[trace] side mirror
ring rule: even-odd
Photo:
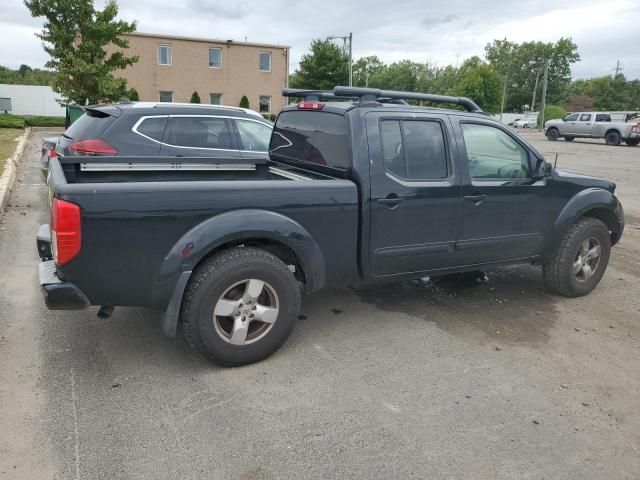
[[[536,180],[540,180],[550,175],[553,169],[552,165],[544,160],[541,158],[537,160],[533,178]]]

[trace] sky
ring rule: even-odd
[[[137,21],[137,30],[143,32],[217,39],[279,44],[291,46],[291,71],[295,70],[301,56],[307,51],[311,39],[353,33],[353,58],[375,54],[386,63],[406,59],[440,65],[456,64],[473,55],[483,56],[485,45],[493,40],[506,38],[514,42],[535,41],[553,42],[562,37],[571,37],[578,46],[581,61],[573,65],[573,78],[588,78],[612,74],[619,59],[626,78],[640,78],[640,41],[637,24],[640,13],[640,0],[565,0],[561,2],[542,2],[538,0],[369,0],[325,0],[321,1],[263,0],[244,1],[222,0],[119,0],[120,18]],[[41,68],[48,59],[35,35],[42,28],[43,18],[33,18],[20,0],[0,0],[0,65],[16,68],[22,63]],[[96,0],[97,7],[102,8],[105,0]]]

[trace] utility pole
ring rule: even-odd
[[[541,118],[541,123],[538,131],[543,131],[544,127],[545,119],[545,115],[546,99],[548,79],[549,59],[546,59],[544,69],[543,90],[542,95]]]
[[[503,114],[504,110],[506,96],[507,86],[507,78],[505,75],[504,81],[503,88],[501,105],[500,116],[500,121],[502,121]]]
[[[622,69],[622,67],[620,63],[620,60],[617,60],[617,63],[615,69],[615,74],[614,78],[616,78]]]
[[[349,32],[349,36],[342,36],[336,35],[327,37],[327,40],[331,40],[340,39],[343,41],[343,52],[347,54],[347,49],[346,44],[348,40],[348,46],[349,68],[349,86],[352,86],[353,68],[352,42],[353,34]]]
[[[533,93],[532,101],[530,109],[531,113],[535,111],[535,104],[537,91],[539,80],[540,73],[540,69],[538,69],[536,74],[536,78]]]

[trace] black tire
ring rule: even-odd
[[[637,146],[639,143],[640,145],[640,139],[628,139],[624,142],[629,146]]]
[[[277,351],[290,335],[296,323],[300,308],[301,296],[297,280],[287,266],[279,259],[266,251],[249,247],[239,247],[224,251],[205,261],[194,273],[187,288],[181,310],[181,318],[184,336],[190,345],[207,359],[222,366],[238,366],[253,363],[263,359]],[[214,315],[214,309],[219,301],[223,299],[230,288],[250,279],[256,279],[265,283],[265,290],[261,290],[262,294],[266,295],[274,292],[278,309],[275,319],[271,324],[247,320],[247,328],[250,332],[250,326],[256,324],[261,328],[267,325],[266,331],[247,344],[235,345],[224,339],[223,321],[235,325],[234,318]],[[241,297],[236,297],[239,303],[245,300]],[[256,298],[255,305],[263,302]],[[249,339],[251,332],[245,338]]]
[[[564,137],[564,140],[568,142],[572,142],[575,138],[576,137]]]
[[[605,138],[606,144],[612,146],[616,146],[620,145],[621,141],[621,137],[619,133],[616,131],[611,131],[606,134]]]
[[[543,276],[546,284],[551,290],[568,297],[576,297],[588,294],[597,286],[605,272],[609,260],[611,248],[611,241],[609,231],[606,225],[599,220],[592,218],[584,218],[573,224],[549,259],[543,265]],[[574,264],[580,256],[580,249],[586,240],[598,242],[600,247],[600,256],[591,276],[581,281],[574,272]]]
[[[550,141],[554,141],[558,140],[559,136],[559,132],[556,128],[552,128],[548,130],[546,134],[548,140]]]

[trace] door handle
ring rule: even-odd
[[[378,199],[377,200],[378,203],[388,206],[390,208],[394,208],[398,206],[402,201],[402,197],[401,199],[397,194],[389,194],[387,197]]]
[[[487,196],[487,195],[475,192],[470,195],[464,197],[466,201],[467,200],[471,201],[474,205],[478,205],[482,204],[485,200]]]

